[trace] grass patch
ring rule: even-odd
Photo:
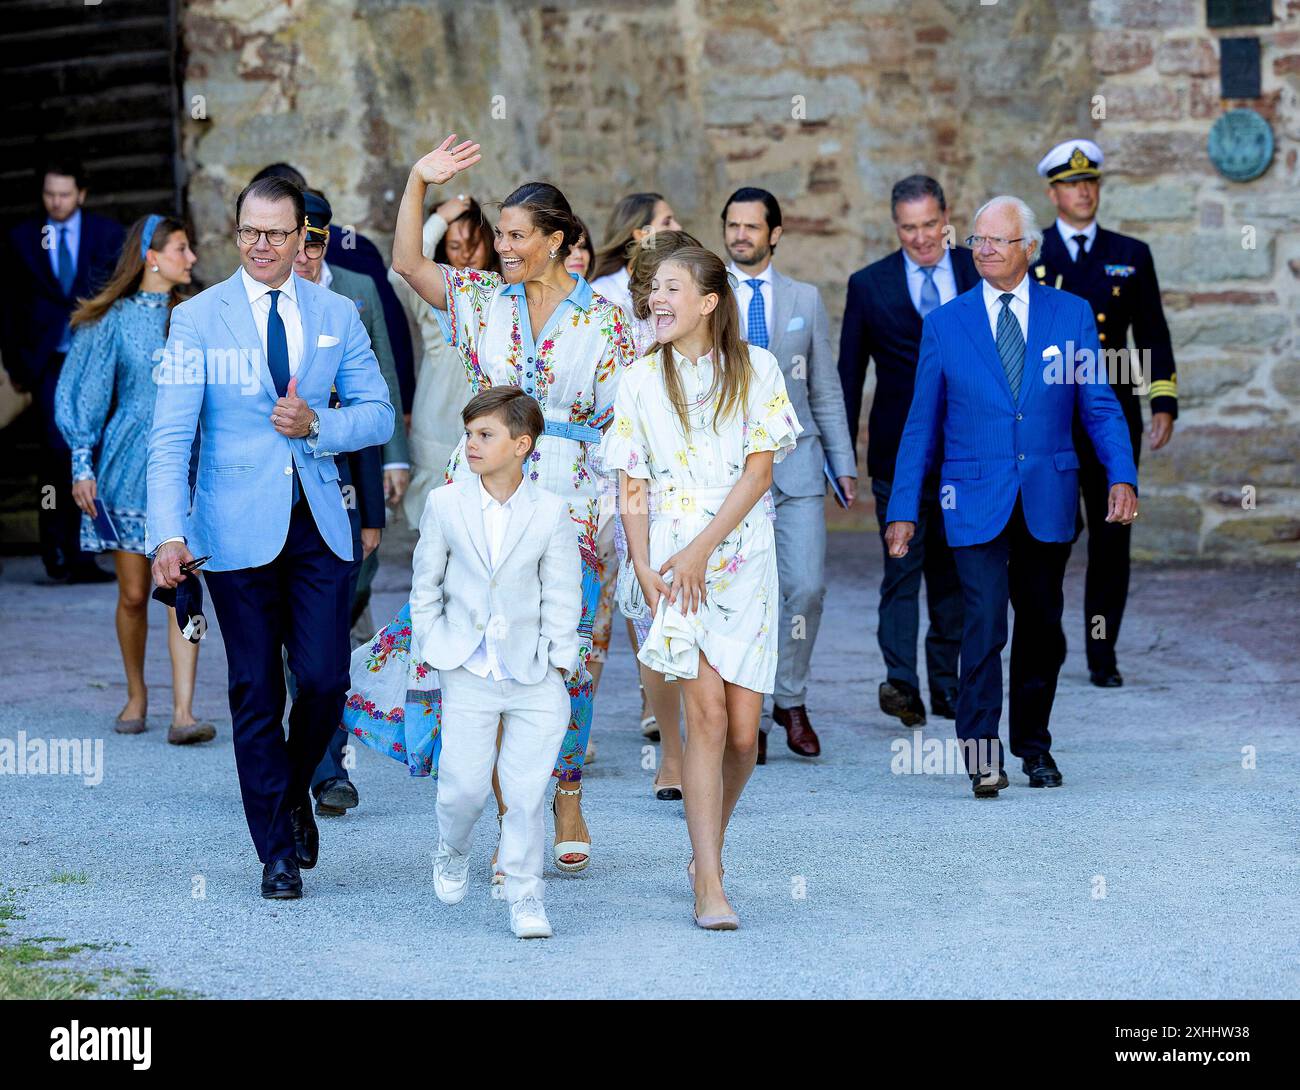
[[[156,985],[148,971],[140,968],[101,967],[86,965],[86,955],[110,950],[111,945],[91,943],[69,943],[60,938],[47,936],[19,940],[9,937],[7,923],[24,918],[17,905],[17,890],[11,888],[0,891],[0,1000],[19,999],[85,999],[89,998],[174,999],[196,998],[196,994]],[[78,884],[88,881],[83,872],[75,872],[82,877],[73,876],[61,880]]]
[[[82,885],[89,884],[91,878],[86,871],[60,871],[51,876],[51,882],[59,884],[75,884]]]

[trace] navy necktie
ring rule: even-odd
[[[76,263],[69,246],[67,236],[68,230],[66,226],[59,226],[58,231],[58,279],[64,295],[70,297],[72,293],[76,272]]]
[[[1071,237],[1076,244],[1075,264],[1080,265],[1085,264],[1088,256],[1087,249],[1087,236],[1083,234],[1077,234]]]
[[[284,322],[278,311],[278,300],[281,290],[271,290],[266,339],[268,368],[280,397],[286,396],[290,377],[287,338]],[[300,498],[300,489],[296,472],[292,476],[292,504],[296,505]]]
[[[747,339],[749,343],[762,348],[767,348],[769,343],[766,324],[765,307],[762,291],[762,280],[756,278],[745,281],[752,291],[747,314]]]
[[[283,320],[278,311],[278,298],[282,292],[278,290],[271,290],[266,340],[268,368],[280,397],[285,397],[290,377],[288,353],[287,336]]]
[[[923,319],[932,311],[940,306],[941,301],[938,289],[934,279],[935,267],[919,267],[924,278],[919,297],[919,312]]]
[[[997,349],[1005,370],[1014,400],[1018,400],[1024,368],[1025,352],[1025,340],[1018,320],[1011,310],[1010,304],[1014,298],[1013,293],[1002,293],[999,297],[1002,307],[997,324]]]

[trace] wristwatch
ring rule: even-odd
[[[320,421],[319,414],[314,412],[312,421],[309,426],[308,436],[313,439],[317,439],[320,431]]]

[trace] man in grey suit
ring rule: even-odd
[[[781,599],[779,655],[772,718],[786,729],[789,749],[802,756],[818,756],[821,748],[805,707],[811,656],[820,622],[825,589],[824,570],[826,535],[824,504],[828,479],[834,482],[848,506],[856,495],[856,459],[849,433],[836,362],[830,346],[828,317],[815,285],[784,276],[772,265],[772,256],[783,229],[780,206],[770,191],[746,186],[732,194],[722,209],[724,241],[737,284],[737,299],[746,340],[772,352],[779,360],[793,407],[804,428],[795,451],[773,467],[772,495],[776,512],[775,530]],[[766,763],[766,732],[771,726],[764,720],[757,763]]]

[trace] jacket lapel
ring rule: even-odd
[[[222,306],[221,311],[223,320],[234,337],[237,346],[252,353],[258,364],[259,377],[265,390],[274,402],[279,396],[272,378],[261,341],[243,285],[241,271],[237,272],[223,284],[221,291]]]
[[[480,480],[476,474],[454,486],[459,490],[459,506],[470,539],[486,570],[492,572],[486,540],[486,535],[480,496]]]
[[[889,294],[886,303],[886,312],[896,316],[896,320],[908,330],[919,342],[922,326],[922,319],[912,302],[907,277],[907,267],[903,256],[903,252],[900,248],[892,255],[891,268],[884,284]]]
[[[995,379],[1009,401],[1014,404],[1008,380],[994,341],[983,299],[982,281],[960,298],[962,319],[979,355],[987,367],[993,371]]]
[[[297,286],[298,306],[303,335],[303,345],[302,356],[296,376],[298,380],[297,386],[300,391],[303,387],[303,380],[310,365],[314,360],[321,325],[322,303],[319,292],[315,290],[318,286],[305,281],[300,276]]]
[[[526,477],[521,483],[512,504],[510,517],[502,543],[501,551],[497,558],[498,568],[505,562],[512,550],[518,543],[532,523],[535,501],[534,486]]]
[[[1022,379],[1019,404],[1023,407],[1027,402],[1033,389],[1045,383],[1043,372],[1043,352],[1048,346],[1055,310],[1053,294],[1031,280],[1028,285],[1028,334],[1026,342],[1025,367]]]

